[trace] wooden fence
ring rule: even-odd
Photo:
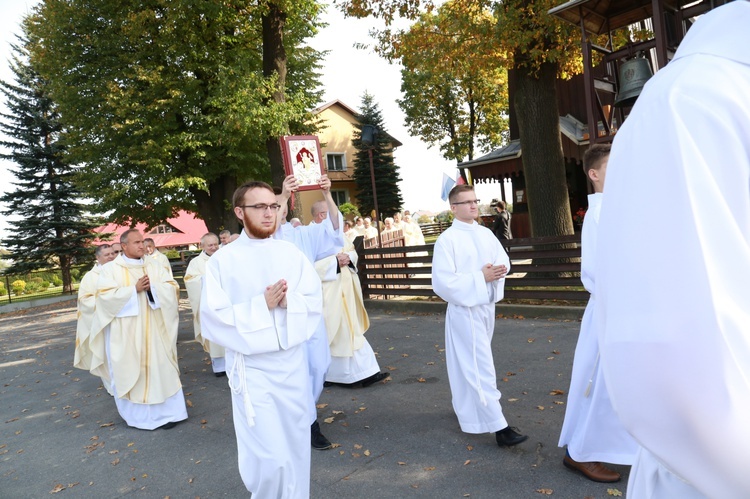
[[[589,295],[583,288],[580,278],[580,234],[569,236],[515,239],[503,242],[511,261],[511,272],[505,281],[505,297],[511,299],[587,301]],[[363,241],[355,242],[359,257],[358,267],[363,294],[366,298],[389,298],[399,296],[417,296],[436,297],[431,284],[431,264],[434,245],[411,246],[369,247]]]

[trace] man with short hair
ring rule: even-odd
[[[311,207],[311,211],[312,219],[311,224],[321,224],[328,216],[328,208],[326,200],[321,200],[314,203]]]
[[[512,239],[510,224],[511,222],[511,214],[507,211],[505,202],[501,200],[494,202],[492,206],[496,209],[497,214],[493,224],[492,231],[500,241]]]
[[[122,245],[118,242],[114,242],[111,246],[115,258],[121,254],[122,252]]]
[[[111,245],[103,244],[96,247],[95,252],[96,261],[93,268],[83,276],[79,284],[77,306],[78,310],[77,314],[78,318],[77,323],[74,359],[74,367],[89,371],[91,367],[92,354],[89,343],[92,323],[95,307],[97,282],[99,278],[101,267],[110,262],[116,257]],[[107,376],[102,378],[105,388],[110,390],[108,373],[102,373]]]
[[[435,244],[432,266],[432,283],[435,293],[448,303],[445,324],[446,362],[454,409],[462,431],[469,433],[483,433],[494,432],[498,446],[512,446],[527,440],[527,436],[521,434],[506,421],[500,403],[501,394],[497,387],[491,344],[495,325],[495,303],[503,298],[505,277],[510,269],[509,259],[502,246],[490,230],[476,222],[478,215],[478,202],[472,185],[461,184],[454,187],[448,195],[454,218],[452,226],[439,236]]]
[[[366,239],[376,238],[378,234],[377,228],[373,226],[370,217],[364,217],[364,235]]]
[[[230,231],[225,229],[225,230],[220,231],[219,235],[220,243],[220,247],[222,247],[230,243],[231,236],[231,232]]]
[[[171,276],[172,274],[171,265],[168,258],[156,248],[154,240],[151,238],[145,238],[143,241],[147,257],[155,260],[159,264],[166,269]]]
[[[581,279],[586,290],[591,293],[583,318],[575,353],[564,421],[559,442],[559,447],[568,446],[562,463],[567,467],[579,472],[592,481],[601,482],[615,482],[620,480],[620,474],[603,463],[630,465],[634,463],[639,446],[625,429],[613,409],[603,374],[599,348],[599,336],[595,326],[594,312],[596,303],[595,285],[596,253],[599,218],[610,148],[610,144],[595,144],[586,151],[583,158],[584,172],[594,188],[594,193],[588,196],[588,208],[582,229]]]
[[[276,233],[278,203],[271,187],[262,182],[247,182],[237,189],[233,197],[234,212],[244,223],[244,230],[239,240],[214,254],[207,263],[200,309],[202,332],[206,339],[225,346],[241,477],[248,491],[257,498],[308,498],[310,494],[310,410],[312,396],[308,374],[305,345],[320,321],[321,307],[321,284],[313,266],[294,244],[271,237]]]
[[[209,258],[219,249],[219,238],[213,233],[209,232],[201,237],[202,252],[193,258],[189,263],[185,273],[184,280],[192,310],[195,338],[197,342],[201,344],[205,352],[209,354],[214,374],[218,377],[226,376],[225,361],[225,350],[223,346],[210,341],[202,336],[199,312],[203,278]]]
[[[129,426],[147,430],[172,428],[180,421],[187,419],[186,406],[179,375],[176,346],[177,332],[179,323],[178,310],[179,287],[170,274],[153,259],[144,258],[145,251],[142,234],[135,228],[123,233],[120,238],[124,253],[102,268],[97,284],[96,306],[91,328],[91,349],[93,354],[91,372],[103,378],[109,374],[111,378],[111,388],[119,413]]]

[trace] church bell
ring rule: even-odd
[[[621,63],[619,71],[619,89],[614,102],[614,107],[632,107],[642,90],[644,85],[653,74],[648,60],[643,57],[636,57]]]

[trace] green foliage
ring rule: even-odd
[[[344,203],[338,207],[340,211],[345,219],[352,219],[356,217],[360,216],[360,212],[356,206],[350,203]]]
[[[23,289],[23,294],[32,294],[48,290],[50,283],[44,280],[40,277],[31,277],[28,281],[24,290]]]
[[[14,294],[18,296],[19,295],[23,294],[24,290],[26,287],[26,282],[22,280],[18,279],[18,280],[12,282],[11,285],[11,290],[12,288]]]
[[[399,168],[393,161],[393,138],[387,133],[379,106],[374,101],[373,96],[366,92],[362,98],[360,113],[357,117],[356,131],[352,141],[356,151],[354,159],[354,179],[358,189],[358,200],[362,213],[370,213],[374,208],[374,201],[372,189],[372,181],[370,173],[369,150],[364,148],[360,137],[362,126],[367,124],[375,126],[378,131],[372,151],[378,207],[383,219],[387,214],[400,211],[403,201],[398,185],[400,181]]]
[[[67,143],[74,162],[85,165],[78,179],[96,201],[98,212],[111,212],[114,222],[142,221],[154,226],[181,209],[197,210],[213,229],[235,220],[226,202],[238,184],[248,179],[271,180],[266,141],[282,134],[308,132],[309,111],[320,99],[317,71],[321,54],[301,44],[317,30],[320,6],[312,0],[290,2],[265,0],[157,2],[132,0],[73,0],[42,2],[24,22],[34,66],[53,83],[52,91],[68,130]],[[282,8],[286,22],[284,34],[288,64],[286,92],[282,99],[274,99],[280,75],[264,76],[262,56],[262,21],[272,3]]]
[[[73,268],[75,269],[71,269],[70,272],[71,278],[77,281],[79,280],[81,272],[81,270],[77,268]]]
[[[420,215],[418,222],[420,224],[425,224],[434,223],[433,218],[426,215]]]
[[[397,101],[406,115],[406,124],[411,135],[418,136],[431,145],[438,144],[444,157],[458,162],[473,159],[477,146],[486,151],[508,142],[508,109],[507,74],[503,66],[503,59],[491,44],[494,21],[490,10],[466,9],[463,2],[452,0],[442,5],[436,13],[426,13],[401,36],[398,44],[393,44],[388,57],[399,59],[403,67],[401,89],[404,97]]]
[[[54,273],[51,277],[52,284],[57,287],[62,285],[62,281],[61,277],[55,274]]]
[[[2,296],[8,294],[6,289],[5,287],[5,283],[1,281],[0,282],[0,296]]]
[[[435,217],[436,221],[438,221],[444,223],[452,223],[452,222],[454,218],[453,212],[450,210],[446,210],[441,212]]]
[[[2,213],[14,217],[8,220],[10,235],[2,242],[10,252],[13,263],[5,273],[16,273],[48,267],[56,263],[67,270],[76,260],[85,260],[91,256],[90,241],[96,237],[92,230],[98,223],[85,214],[87,207],[81,202],[82,196],[73,180],[77,170],[70,162],[64,142],[66,137],[57,106],[50,97],[48,80],[44,78],[28,63],[26,51],[19,46],[13,46],[12,70],[16,83],[0,82],[0,91],[4,96],[9,112],[1,115],[0,130],[9,138],[1,143],[9,152],[0,155],[16,164],[12,170],[14,190],[3,195],[0,199],[6,206]]]
[[[179,259],[180,257],[180,252],[171,248],[164,253],[167,258],[171,260],[174,259]]]

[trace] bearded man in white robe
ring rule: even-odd
[[[219,238],[213,233],[208,233],[201,237],[202,252],[191,260],[185,272],[184,280],[192,310],[195,338],[197,342],[201,344],[205,352],[209,354],[214,374],[218,377],[225,376],[225,350],[223,346],[213,343],[202,336],[201,331],[199,310],[203,278],[208,260],[219,248]]]
[[[76,338],[74,358],[74,367],[88,371],[91,367],[92,354],[89,340],[92,321],[94,316],[97,284],[101,267],[115,259],[116,255],[110,244],[102,244],[95,249],[96,262],[93,268],[83,276],[79,284],[77,304],[77,319]],[[105,388],[110,391],[109,374],[105,372],[106,377],[102,379]]]
[[[599,218],[610,148],[609,144],[595,144],[586,151],[583,158],[584,171],[596,191],[588,196],[588,209],[583,223],[582,240],[581,277],[584,286],[591,294],[582,321],[574,359],[564,421],[558,446],[567,448],[563,463],[566,467],[579,472],[592,481],[608,483],[620,481],[620,473],[607,467],[604,463],[633,465],[639,447],[621,423],[612,406],[603,375],[599,352],[599,336],[594,324],[594,311],[596,306],[595,281],[595,261]]]
[[[331,180],[326,175],[321,176],[318,182],[323,194],[324,199],[315,203],[311,208],[311,212],[314,217],[314,222],[306,226],[292,227],[286,220],[288,200],[300,185],[294,176],[290,175],[285,178],[281,191],[276,198],[281,207],[278,214],[279,225],[275,237],[292,243],[299,248],[312,264],[319,260],[335,254],[344,244],[343,228],[343,218],[330,193]],[[331,361],[330,352],[325,324],[321,316],[314,335],[306,344],[312,397],[310,406],[311,434],[311,446],[317,450],[326,450],[332,448],[332,443],[321,433],[317,417],[316,404],[322,392],[325,380],[325,376]]]
[[[165,268],[152,259],[144,259],[145,250],[142,233],[132,228],[121,235],[123,253],[110,263],[102,267],[97,284],[96,308],[91,328],[92,361],[91,372],[104,378],[108,373],[111,378],[111,388],[119,413],[129,426],[146,430],[160,428],[169,429],[188,417],[179,374],[176,347],[178,324],[178,307],[179,287]]]
[[[694,22],[669,64],[648,81],[614,140],[607,173],[607,193],[603,200],[596,261],[597,326],[601,333],[601,361],[613,405],[624,425],[642,447],[629,476],[628,496],[636,498],[750,498],[750,323],[750,53],[750,1],[735,1],[709,11]]]
[[[492,232],[477,223],[478,203],[472,186],[464,184],[454,187],[448,195],[454,218],[452,226],[440,235],[435,245],[432,266],[432,285],[435,293],[448,303],[445,323],[446,351],[446,362],[454,409],[462,431],[469,433],[494,433],[499,446],[512,446],[525,441],[527,437],[508,425],[500,404],[501,394],[497,387],[491,344],[495,323],[495,303],[503,298],[505,277],[510,267],[509,258]]]
[[[349,387],[368,387],[389,377],[389,373],[382,373],[372,348],[366,338],[365,333],[369,327],[369,319],[364,303],[356,265],[359,257],[350,241],[341,252],[316,262],[315,267],[323,284],[324,317],[331,357],[331,362],[325,377],[327,387],[333,384]]]
[[[172,275],[172,270],[171,265],[167,256],[162,253],[156,248],[154,240],[151,238],[144,238],[144,244],[147,258],[152,258],[163,267],[165,268],[170,275]]]
[[[276,228],[279,205],[271,187],[262,182],[248,182],[236,190],[233,199],[234,211],[245,227],[239,239],[214,254],[207,263],[200,309],[202,333],[210,341],[225,346],[229,385],[232,393],[233,418],[237,440],[240,474],[247,489],[256,499],[307,499],[310,495],[310,433],[309,410],[312,395],[307,367],[305,346],[321,317],[322,298],[320,281],[312,265],[292,243],[272,238]]]

